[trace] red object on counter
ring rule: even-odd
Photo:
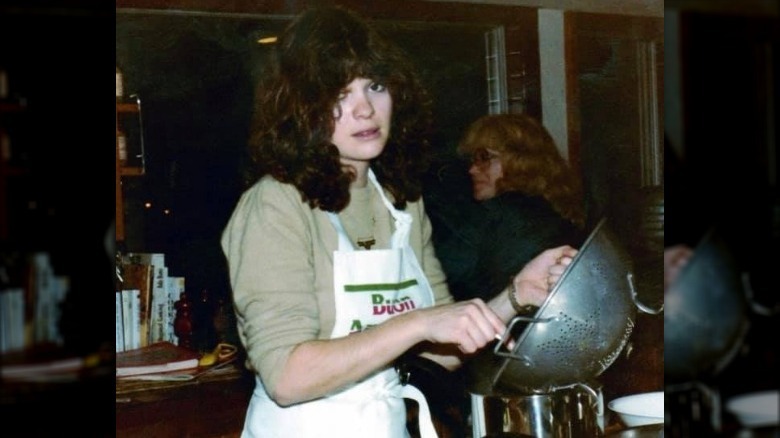
[[[191,310],[192,305],[187,296],[185,291],[180,294],[180,299],[173,305],[177,311],[174,321],[174,333],[178,339],[178,345],[187,348],[192,348],[193,327],[192,314]]]

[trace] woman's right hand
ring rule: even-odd
[[[432,307],[420,310],[418,316],[424,317],[425,337],[430,342],[441,344],[453,344],[462,352],[468,354],[473,353],[497,338],[495,337],[504,333],[506,326],[499,316],[481,299],[476,298],[470,300]]]

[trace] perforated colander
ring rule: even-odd
[[[536,314],[534,318],[517,317],[511,321],[504,336],[505,340],[515,324],[521,321],[530,321],[529,325],[521,334],[511,352],[500,342],[493,351],[502,358],[492,380],[493,387],[529,392],[546,393],[557,388],[591,380],[602,373],[615,361],[632,333],[637,307],[649,313],[658,313],[638,303],[632,279],[631,259],[607,225],[606,219],[601,219]]]

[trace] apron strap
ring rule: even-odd
[[[391,242],[391,248],[402,248],[408,245],[410,231],[413,219],[410,214],[396,209],[385,194],[372,169],[369,168],[368,173],[369,180],[374,186],[379,193],[382,201],[393,217],[395,222],[395,230],[392,235]],[[346,251],[355,250],[354,246],[349,239],[340,219],[336,213],[331,212],[327,212],[327,216],[337,232],[339,246],[339,250]]]
[[[409,235],[411,228],[411,224],[413,220],[410,214],[396,209],[386,196],[382,187],[379,183],[372,169],[369,168],[368,173],[368,178],[378,191],[385,206],[389,210],[395,221],[395,232],[393,233],[391,245],[392,248],[401,248],[408,245]]]
[[[328,217],[330,221],[337,233],[338,237],[338,246],[339,250],[344,251],[350,251],[354,250],[354,247],[349,239],[347,234],[338,215],[332,212],[326,212]]]
[[[401,391],[401,396],[404,398],[408,398],[417,401],[419,408],[418,419],[420,434],[421,438],[439,438],[433,424],[431,414],[427,401],[423,393],[413,385],[407,384],[402,386]]]

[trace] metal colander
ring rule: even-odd
[[[631,262],[627,253],[607,226],[606,219],[601,219],[536,314],[534,318],[515,317],[502,338],[507,338],[518,321],[530,321],[510,353],[501,342],[494,349],[495,354],[502,357],[492,381],[494,387],[538,393],[544,393],[577,383],[590,381],[603,372],[614,362],[627,342],[633,330],[637,307],[651,313],[658,312],[645,308],[638,303],[632,279]]]

